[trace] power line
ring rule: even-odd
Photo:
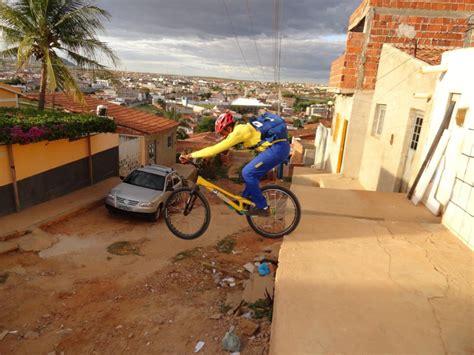
[[[250,4],[250,0],[246,0],[246,5],[247,13],[248,15],[251,28],[252,35],[254,43],[257,56],[261,71],[262,71],[263,79],[266,80],[266,76],[264,71],[261,59],[259,52],[255,34],[254,29],[253,21],[252,17]]]
[[[224,6],[226,15],[228,18],[235,39],[240,52],[243,60],[249,72],[255,81],[257,81],[254,75],[251,70],[249,65],[245,57],[244,53],[242,49],[232,21],[229,11],[228,7],[225,0],[221,0]]]

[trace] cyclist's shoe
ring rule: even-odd
[[[268,206],[262,209],[255,207],[251,206],[247,212],[247,215],[252,216],[256,216],[269,217],[270,215],[270,209]]]

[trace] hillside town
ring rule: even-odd
[[[326,33],[321,26],[301,31],[303,1],[273,3],[273,27],[262,20],[254,35],[251,1],[238,11],[224,0],[225,28],[215,35],[204,7],[188,25],[203,37],[206,30],[216,46],[221,37],[232,40],[232,61],[223,55],[215,76],[172,74],[172,52],[185,42],[186,15],[163,3],[163,36],[171,49],[163,72],[148,69],[138,72],[100,64],[105,56],[114,64],[126,52],[110,37],[97,37],[97,30],[118,31],[101,23],[111,18],[125,21],[119,5],[103,0],[104,10],[80,0],[25,2],[19,0],[0,4],[0,23],[5,44],[0,60],[0,293],[4,294],[0,315],[0,354],[44,353],[50,355],[75,353],[202,354],[472,354],[474,209],[474,4],[469,0],[342,0],[325,6],[326,26],[341,20],[345,30]],[[282,53],[303,38],[304,46],[319,45],[322,51],[309,55],[312,62],[329,61],[320,65],[327,80],[283,80],[290,71],[305,73],[304,58],[281,64]],[[245,56],[249,48],[256,51],[255,68],[274,70],[274,81],[238,79],[251,62]],[[271,38],[273,64],[266,66],[259,53]],[[165,21],[170,14],[181,18],[184,31]],[[250,27],[239,33],[238,15],[248,17]],[[193,56],[180,53],[183,74]],[[233,73],[231,63],[241,53],[243,61]],[[151,49],[154,43],[151,35],[142,41]],[[150,50],[148,63],[160,58]],[[229,74],[219,78],[220,64]]]

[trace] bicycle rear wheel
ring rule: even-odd
[[[300,204],[296,196],[290,190],[278,185],[268,185],[262,188],[262,193],[266,199],[270,210],[270,216],[266,217],[258,216],[247,216],[247,221],[254,231],[267,238],[277,239],[289,234],[298,226],[301,216],[301,209]]]
[[[189,240],[200,237],[207,229],[210,222],[211,212],[208,202],[201,192],[191,187],[183,187],[173,192],[168,198],[165,203],[164,209],[164,219],[170,231],[176,236],[182,239]]]

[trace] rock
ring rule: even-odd
[[[122,325],[118,325],[114,328],[117,330],[121,329],[122,328],[124,327]]]
[[[2,241],[4,242],[0,242],[0,254],[4,254],[18,249],[18,244],[14,242],[8,241]]]
[[[231,327],[222,340],[222,343],[223,349],[229,352],[238,352],[240,351],[240,347],[241,345],[239,337],[234,333],[234,328],[232,325]]]
[[[256,262],[260,262],[264,260],[265,258],[265,256],[261,255],[259,255],[255,257],[254,260]]]
[[[253,303],[260,299],[266,299],[266,293],[273,297],[274,289],[274,278],[272,274],[263,277],[256,274],[251,274],[250,278],[245,284],[245,288],[242,296],[244,301],[248,303]]]
[[[239,329],[242,334],[243,335],[248,336],[252,336],[256,333],[259,328],[259,324],[253,321],[246,318],[241,318],[239,321]]]
[[[242,267],[250,273],[253,273],[255,269],[255,266],[253,265],[254,264],[249,262],[249,263],[246,264]]]
[[[212,315],[208,318],[214,320],[218,320],[222,318],[222,314],[218,313],[216,313]]]
[[[134,333],[130,333],[128,336],[128,339],[130,339],[134,337]]]
[[[25,333],[24,338],[27,339],[35,339],[39,337],[39,333],[33,331],[29,331]]]
[[[4,339],[9,332],[8,330],[5,330],[1,332],[0,335],[0,341]]]
[[[24,267],[17,265],[7,270],[8,272],[20,275],[25,275],[26,273],[26,271]]]

